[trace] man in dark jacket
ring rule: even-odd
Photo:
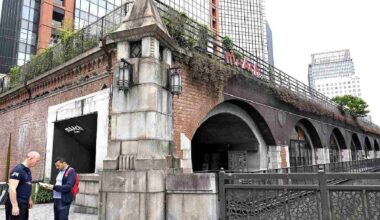
[[[55,167],[59,172],[56,178],[56,182],[53,188],[54,212],[55,220],[68,220],[70,205],[74,198],[71,192],[71,190],[75,183],[76,176],[76,172],[73,168],[69,166],[64,158],[59,157],[54,160]]]
[[[13,220],[17,219],[22,220],[27,220],[29,217],[29,209],[33,207],[33,202],[31,198],[32,186],[32,177],[30,169],[38,164],[40,160],[40,153],[32,151],[26,155],[26,159],[21,163],[19,164],[11,171],[9,181],[9,196],[7,200],[5,205],[6,211],[6,220]]]

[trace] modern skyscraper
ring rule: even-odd
[[[3,0],[1,16],[0,31],[0,73],[7,73],[12,66],[24,64],[24,60],[29,60],[32,54],[36,53],[39,17],[40,13],[40,0]]]
[[[273,67],[274,65],[274,61],[273,46],[272,31],[267,21],[266,24],[267,40],[268,59],[268,61]]]
[[[220,32],[222,36],[229,36],[233,41],[237,45],[264,61],[268,62],[268,51],[266,27],[264,0],[220,0]]]
[[[340,50],[336,51],[312,54],[312,59],[311,64],[309,64],[308,72],[309,84],[311,87],[331,98],[338,96],[346,95],[361,96],[360,82],[360,78],[355,74],[354,65],[352,59],[351,59],[349,50]]]

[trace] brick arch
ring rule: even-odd
[[[263,131],[259,126],[263,127],[264,119],[257,113],[259,112],[252,113],[252,111],[256,111],[253,107],[245,106],[247,108],[243,110],[244,103],[240,101],[235,102],[231,101],[226,101],[213,108],[202,120],[195,134],[192,139],[192,144],[191,148],[194,168],[196,170],[201,170],[201,166],[205,156],[210,156],[211,152],[224,155],[237,151],[247,151],[246,161],[248,170],[252,170],[265,169],[267,165],[267,142],[274,143],[273,135],[269,134],[265,135],[272,138],[266,141],[263,139]],[[227,168],[227,159],[225,158],[222,163],[224,168]],[[254,120],[260,120],[260,123],[259,123]],[[211,169],[218,169],[216,166]],[[229,165],[227,169],[231,169]],[[253,119],[252,115],[256,116]]]
[[[301,125],[305,128],[307,133],[308,133],[313,148],[323,148],[323,146],[321,140],[320,135],[315,127],[312,123],[312,122],[307,119],[301,119],[296,123],[295,127],[297,125]]]
[[[275,137],[274,139],[273,133],[269,127],[269,126],[266,120],[260,112],[251,105],[248,103],[241,100],[231,99],[233,100],[229,100],[225,102],[227,103],[231,103],[238,106],[249,114],[249,115],[253,120],[258,127],[265,142],[268,146],[270,145],[275,146],[276,144]]]
[[[374,150],[376,151],[380,151],[379,144],[377,140],[375,138],[374,143]]]
[[[373,148],[370,141],[368,136],[365,137],[365,143],[364,141],[365,145],[364,143],[365,149],[366,150],[372,150]]]
[[[339,145],[339,148],[342,149],[347,149],[347,147],[344,136],[343,135],[339,129],[338,128],[334,128],[332,132],[331,131],[331,135],[327,138],[329,138],[334,134],[336,138]]]

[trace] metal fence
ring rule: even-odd
[[[73,33],[67,32],[65,37],[61,38],[60,43],[48,48],[43,52],[35,56],[26,64],[10,71],[10,80],[9,84],[5,89],[4,84],[1,84],[0,93],[23,84],[24,82],[44,73],[91,49],[96,48],[99,44],[99,40],[111,32],[117,29],[133,3],[134,2],[130,1],[117,8],[113,11],[102,17],[84,28]]]
[[[8,184],[4,182],[0,182],[0,205],[6,204],[5,203],[8,196]]]
[[[334,219],[350,219],[354,220],[369,219],[380,219],[380,173],[326,173],[322,170],[317,173],[287,173],[283,174],[259,173],[227,173],[223,171],[219,173],[219,187],[220,217],[222,220],[227,219],[285,219],[321,219],[325,220]]]
[[[100,38],[105,36],[119,27],[123,19],[134,2],[130,0],[103,17],[86,27],[78,31],[67,39],[53,47],[49,48],[46,52],[39,55],[20,68],[10,81],[8,88],[4,89],[2,85],[1,91],[20,85],[26,81],[54,68],[61,64],[97,46]],[[223,43],[223,36],[211,31],[205,26],[200,24],[169,6],[158,0],[154,0],[164,21],[172,36],[184,49],[193,50],[208,54],[209,56],[226,63],[225,54],[228,50]],[[255,74],[249,74],[243,66],[235,66],[237,70],[263,82],[272,86],[285,89],[310,102],[315,103],[332,112],[336,112],[338,105],[326,96],[296,79],[255,56],[237,45],[233,44],[231,49],[241,57],[241,63],[250,64],[255,70]],[[377,126],[371,123],[365,123],[370,127],[380,130]],[[178,27],[169,27],[174,22]],[[177,22],[180,17],[182,22]]]

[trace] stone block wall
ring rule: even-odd
[[[98,197],[100,186],[100,179],[99,174],[79,174],[80,178],[79,187],[80,191],[77,195],[74,205],[74,212],[92,214],[97,214],[98,212],[99,199]]]
[[[219,213],[218,198],[217,183],[216,179],[218,175],[211,173],[206,173],[204,174],[186,174],[168,175],[166,181],[166,214],[165,219],[169,220],[190,219],[194,219],[211,220],[218,219]]]

